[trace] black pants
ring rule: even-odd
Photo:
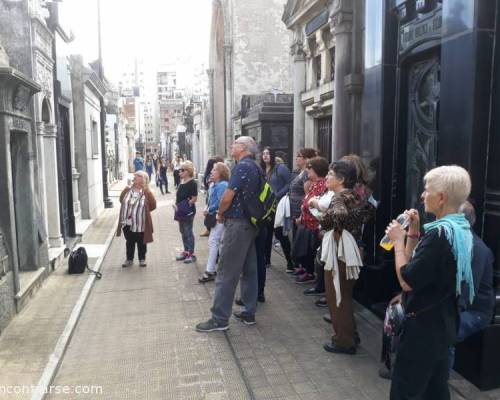
[[[259,232],[255,240],[255,244],[257,256],[257,261],[258,283],[258,295],[264,294],[267,270],[266,272],[266,265],[265,250],[267,235],[267,231],[266,227],[262,227]]]
[[[178,187],[180,183],[180,179],[179,170],[174,170],[173,173],[174,181],[174,185],[176,188]]]
[[[450,395],[448,385],[448,380],[449,374],[447,357],[437,360],[419,359],[421,360],[409,360],[397,354],[392,377],[392,381],[390,395],[390,400],[450,400]]]
[[[146,258],[147,246],[144,242],[144,232],[131,232],[129,226],[125,226],[123,229],[124,236],[126,240],[126,248],[127,260],[132,261],[134,258],[135,248],[137,243],[138,255],[139,260],[145,260]]]
[[[277,240],[278,239],[280,243],[286,259],[289,266],[293,265],[292,264],[291,251],[291,245],[288,236],[283,236],[283,228],[281,227],[274,229],[274,218],[272,218],[270,222],[264,227],[267,231],[265,246],[265,260],[266,264],[270,264],[272,247],[273,241],[273,233]]]
[[[160,189],[162,194],[164,194],[163,186],[165,186],[165,192],[168,192],[168,180],[166,175],[161,175],[159,180],[160,184]]]
[[[325,292],[325,288],[324,267],[324,263],[320,261],[321,253],[321,246],[320,246],[316,255],[315,260],[316,283],[315,287],[318,292]]]

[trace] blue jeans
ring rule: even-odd
[[[489,320],[481,314],[477,312],[471,311],[464,311],[460,313],[460,323],[459,328],[456,339],[456,343],[460,343],[472,335],[479,331],[483,329],[489,324]],[[449,368],[450,372],[453,367],[455,359],[455,347],[451,346],[449,349]]]
[[[184,248],[184,251],[193,254],[195,245],[195,240],[193,232],[193,222],[194,216],[190,217],[190,218],[183,221],[179,221],[179,230],[181,234]]]

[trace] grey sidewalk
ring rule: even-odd
[[[88,278],[87,274],[71,276],[67,274],[67,259],[62,266],[57,269],[44,281],[42,286],[21,313],[14,318],[0,337],[0,386],[14,386],[37,385],[47,363],[64,328],[76,302]],[[103,251],[103,246],[112,228],[116,223],[117,208],[112,208],[104,211],[88,229],[82,237],[82,242],[89,250],[89,264],[92,266]],[[0,393],[0,399],[31,399],[29,393],[8,396]]]
[[[208,399],[290,399],[375,400],[388,398],[389,384],[377,376],[380,344],[380,322],[364,309],[358,308],[357,319],[362,341],[359,353],[353,357],[326,353],[321,345],[329,336],[329,326],[320,319],[325,309],[317,309],[313,304],[314,299],[302,295],[303,285],[296,285],[284,271],[284,263],[278,255],[273,261],[278,266],[268,269],[267,302],[259,306],[256,325],[248,327],[232,319],[230,331],[202,334],[194,331],[195,324],[209,317],[213,284],[199,285],[197,279],[204,267],[207,253],[207,239],[197,236],[202,229],[200,211],[195,226],[198,265],[186,265],[173,261],[181,243],[171,206],[175,194],[163,196],[156,191],[159,208],[154,212],[155,242],[148,247],[148,267],[121,269],[125,248],[123,238],[115,238],[103,263],[104,278],[95,284],[53,384],[70,386],[100,386],[103,394],[71,394],[49,395],[48,399]],[[453,385],[468,395],[463,398],[454,394],[455,399],[496,398],[483,396],[456,377]],[[197,209],[202,210],[201,198]]]

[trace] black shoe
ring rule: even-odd
[[[332,322],[331,317],[329,313],[323,315],[323,320],[328,323],[331,323]]]
[[[361,344],[361,340],[358,332],[355,332],[354,336],[354,340],[356,347],[360,345]]]
[[[387,366],[384,364],[383,363],[378,372],[379,376],[384,379],[391,380],[392,378],[392,372],[389,368],[388,370]]]
[[[264,294],[259,294],[257,298],[257,301],[263,303],[265,303],[266,299]]]
[[[244,314],[240,312],[233,312],[233,315],[237,320],[242,322],[247,325],[252,325],[256,323],[255,318],[255,316],[253,315]]]
[[[320,308],[328,307],[328,304],[326,298],[323,297],[319,299],[315,302],[316,307],[322,307]]]
[[[324,296],[325,294],[325,292],[318,291],[315,287],[307,289],[302,293],[306,296]]]
[[[331,353],[342,354],[354,355],[356,353],[356,349],[354,346],[348,348],[339,346],[334,343],[330,341],[331,342],[326,342],[323,346],[324,350]]]
[[[239,306],[244,306],[244,304],[240,298],[236,298],[238,299],[235,299],[235,304]]]
[[[230,329],[229,328],[228,324],[221,324],[210,318],[210,319],[204,322],[197,324],[195,329],[199,332],[223,331]]]

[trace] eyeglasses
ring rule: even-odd
[[[179,169],[179,172],[183,172],[186,170],[184,169]]]

